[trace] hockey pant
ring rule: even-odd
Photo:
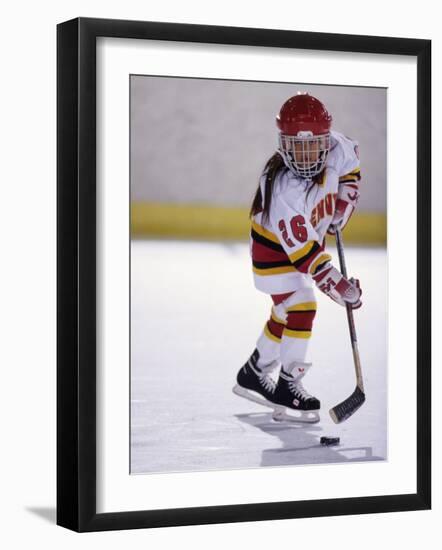
[[[270,318],[267,322],[262,333],[257,342],[257,348],[260,354],[258,366],[263,367],[275,361],[280,361],[283,366],[287,366],[295,362],[305,362],[309,342],[311,335],[314,318],[316,314],[317,305],[313,289],[305,287],[291,293],[280,295],[272,295],[273,303]]]

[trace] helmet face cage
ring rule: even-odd
[[[323,171],[330,147],[330,133],[326,133],[321,135],[315,135],[311,132],[305,131],[294,135],[279,134],[279,148],[281,153],[288,168],[296,175],[305,179],[310,179]]]

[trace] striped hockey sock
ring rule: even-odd
[[[294,298],[291,304],[286,307],[286,324],[282,333],[280,354],[282,365],[289,365],[295,362],[305,362],[309,342],[311,337],[313,324],[316,313],[317,306],[313,291],[309,289],[309,291],[304,291]],[[293,304],[295,299],[300,300]]]

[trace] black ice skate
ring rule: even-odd
[[[310,395],[304,388],[301,380],[311,367],[311,364],[296,362],[283,370],[281,369],[279,377],[275,391],[273,395],[274,407],[273,419],[279,421],[285,420],[295,422],[317,423],[320,419],[318,412],[320,408],[320,401],[316,398]]]
[[[255,350],[245,365],[239,371],[237,377],[237,383],[232,390],[235,394],[262,405],[273,407],[273,402],[276,384],[270,373],[278,367],[279,362],[273,362],[269,365],[261,368],[257,366],[258,360],[260,355],[257,349]]]

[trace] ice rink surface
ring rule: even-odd
[[[164,241],[132,241],[131,252],[131,473],[175,472],[291,465],[356,462],[387,459],[387,258],[385,249],[346,247],[346,261],[349,274],[361,279],[364,306],[354,313],[367,400],[363,407],[344,423],[335,426],[327,411],[351,394],[355,387],[355,376],[345,310],[317,290],[318,307],[308,358],[314,365],[304,381],[306,389],[321,400],[321,422],[313,425],[273,422],[270,409],[233,395],[232,390],[238,370],[248,358],[270,313],[270,298],[254,289],[248,246],[243,243],[219,243]],[[323,435],[340,437],[340,446],[324,447],[318,442]],[[331,248],[334,264],[339,266],[336,250]]]

